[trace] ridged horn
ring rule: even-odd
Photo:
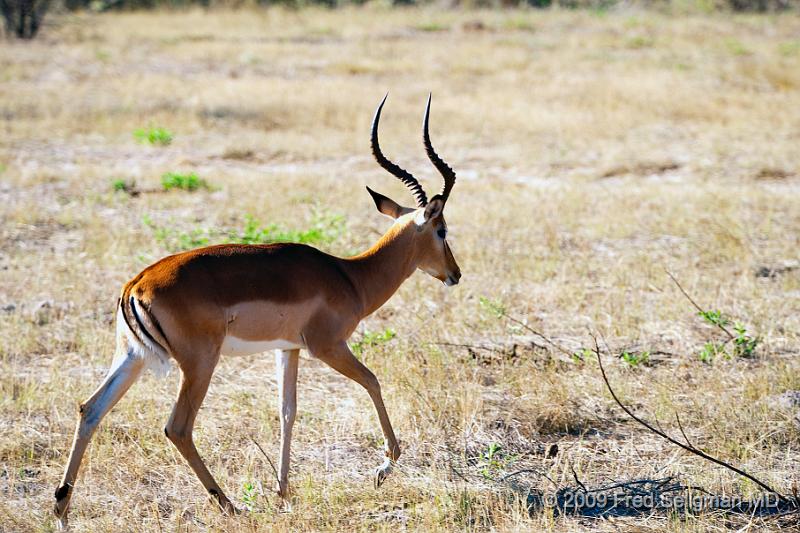
[[[416,198],[419,207],[425,207],[428,202],[426,194],[418,180],[410,173],[389,160],[384,156],[380,148],[378,140],[378,128],[381,112],[386,100],[388,97],[388,92],[377,108],[373,120],[371,132],[371,149],[374,157],[380,166],[399,179],[409,188]]]
[[[445,203],[456,180],[456,175],[452,168],[447,163],[441,159],[435,151],[431,143],[429,132],[429,120],[431,101],[431,94],[429,93],[426,109],[423,122],[423,140],[427,156],[443,177],[444,181],[444,185],[440,195]]]

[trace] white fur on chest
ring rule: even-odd
[[[229,335],[224,338],[220,351],[222,355],[235,356],[242,356],[254,354],[272,350],[286,350],[303,348],[303,346],[284,339],[277,339],[262,341],[251,341],[245,340]]]

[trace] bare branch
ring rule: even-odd
[[[675,414],[676,420],[679,428],[686,442],[691,448],[695,448],[693,444],[691,443],[686,434],[682,425],[679,415],[679,414],[676,410]]]
[[[614,400],[623,411],[634,420],[649,430],[675,445],[695,455],[728,469],[753,482],[765,490],[775,495],[782,501],[797,507],[799,503],[795,500],[789,498],[750,474],[732,465],[709,455],[690,444],[686,445],[674,439],[665,433],[655,428],[651,425],[637,416],[627,407],[622,403],[611,386],[604,369],[602,362],[602,358],[597,339],[593,334],[594,345],[594,349],[605,385]]]
[[[529,326],[528,324],[521,320],[511,316],[503,312],[503,316],[514,323],[520,326],[524,329],[537,336],[541,338],[548,344],[569,357],[573,357],[573,354],[558,344],[553,341],[545,335]]]
[[[578,477],[573,465],[571,463],[570,466],[571,472],[575,481],[579,486],[584,493],[588,493],[586,486],[582,483]]]
[[[659,430],[663,432],[664,431],[661,425],[660,426],[660,422],[658,419],[657,415],[654,414],[655,421],[655,425],[657,426]]]
[[[524,468],[507,474],[497,481],[501,483],[513,477],[520,475],[524,473],[532,473],[537,475],[547,480],[557,489],[560,489],[557,483],[544,473],[537,469],[533,468]]]
[[[263,455],[271,467],[274,473],[276,481],[280,487],[280,482],[278,473],[276,468],[273,462],[258,442],[251,436],[250,439],[256,446]]]
[[[667,269],[665,267],[665,271],[681,292],[698,311],[700,313],[704,315],[709,313],[699,305],[688,293],[682,286],[675,276]],[[728,342],[735,339],[735,336],[721,323],[715,321],[715,325],[723,331],[729,338]]]

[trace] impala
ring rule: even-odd
[[[361,320],[386,302],[406,278],[419,268],[449,286],[457,284],[462,275],[446,240],[447,228],[442,212],[455,181],[455,172],[434,152],[429,135],[430,95],[423,120],[423,141],[428,157],[444,178],[443,190],[429,200],[418,179],[383,156],[378,141],[378,124],[386,96],[377,108],[371,128],[371,151],[379,164],[409,187],[416,198],[417,208],[405,207],[366,187],[380,212],[395,220],[388,230],[370,249],[354,257],[339,258],[302,244],[235,245],[229,244],[211,246],[168,256],[143,270],[123,287],[117,308],[116,351],[109,373],[97,390],[82,405],[65,474],[55,493],[55,513],[61,526],[65,524],[72,492],[82,458],[98,424],[147,367],[162,366],[174,359],[181,372],[180,391],[165,429],[166,436],[182,454],[210,495],[226,513],[236,511],[205,465],[192,439],[194,421],[221,355],[248,355],[276,349],[276,372],[280,405],[281,445],[277,491],[283,499],[289,496],[288,474],[292,431],[296,413],[296,386],[300,348],[365,388],[375,406],[385,440],[385,461],[374,471],[375,486],[380,486],[401,453],[383,401],[379,381],[351,352],[346,342]]]

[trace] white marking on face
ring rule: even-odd
[[[242,339],[229,335],[224,338],[220,351],[222,355],[235,356],[242,356],[260,353],[271,350],[288,350],[305,348],[301,345],[284,339],[277,339],[258,341],[250,341]]]

